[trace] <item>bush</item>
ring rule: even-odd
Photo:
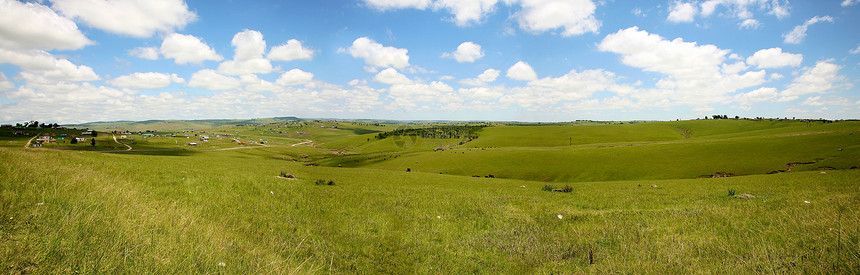
[[[561,189],[561,192],[568,193],[573,191],[573,188],[567,185],[565,187]]]
[[[319,179],[315,181],[315,185],[328,185],[332,186],[336,184],[335,183],[333,180],[329,180],[327,181],[323,179]]]
[[[553,186],[549,185],[545,185],[540,189],[543,191],[550,191],[550,192],[554,190],[555,188]]]
[[[734,196],[736,192],[735,189],[731,188],[729,188],[728,191],[728,196]]]
[[[281,177],[288,178],[292,179],[296,177],[295,176],[284,171],[281,171],[280,174]]]

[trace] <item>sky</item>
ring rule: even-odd
[[[635,1],[551,0],[355,0],[298,1],[66,0],[32,1],[0,0],[0,124],[36,120],[50,123],[166,119],[234,119],[291,116],[312,118],[427,120],[537,121],[694,119],[715,114],[746,117],[860,119],[860,0],[808,1],[764,0]]]

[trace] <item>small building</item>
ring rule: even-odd
[[[188,146],[197,146],[197,143],[193,142],[189,143],[188,142]]]
[[[93,135],[93,131],[92,130],[89,130],[82,132],[81,136],[82,135]]]
[[[37,148],[42,147],[42,143],[36,142],[38,143],[32,143],[31,146],[35,148]]]

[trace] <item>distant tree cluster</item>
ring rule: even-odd
[[[43,123],[38,123],[40,122],[33,120],[35,121],[31,121],[22,123],[18,123],[15,125],[16,127],[37,128],[56,128],[60,126],[56,123],[51,124]]]
[[[463,125],[461,126],[453,125],[447,126],[436,126],[420,128],[404,128],[386,132],[383,132],[376,135],[376,139],[384,139],[391,136],[418,136],[424,138],[453,139],[473,139],[477,138],[477,133],[483,128],[488,126],[486,125]]]

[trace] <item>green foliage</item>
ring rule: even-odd
[[[333,180],[329,180],[327,181],[323,179],[318,179],[313,183],[316,185],[327,185],[331,186],[335,185],[335,182]]]
[[[554,190],[555,188],[554,186],[550,185],[545,185],[540,189],[543,191],[550,191],[550,192]]]
[[[393,136],[416,136],[424,138],[453,139],[474,139],[478,137],[478,132],[490,125],[481,124],[477,125],[447,125],[439,126],[419,127],[415,128],[411,127],[402,127],[392,131],[379,133],[376,135],[376,139],[384,139]]]
[[[728,196],[735,196],[736,190],[732,188],[729,188],[728,191]]]
[[[565,187],[561,189],[561,192],[568,193],[572,192],[573,190],[573,188],[571,186],[567,185],[565,185]]]
[[[288,173],[285,171],[281,171],[280,173],[280,177],[289,178],[294,178],[296,177],[292,174]]]

